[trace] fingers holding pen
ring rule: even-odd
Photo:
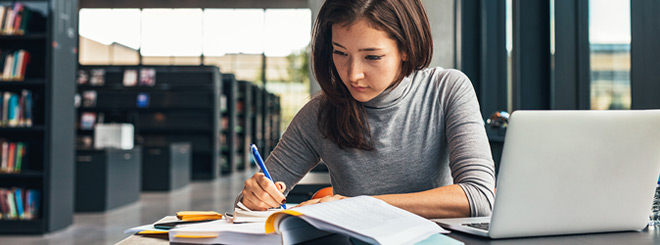
[[[275,183],[276,187],[280,192],[284,193],[286,190],[286,184],[284,183],[285,182],[279,181]]]
[[[283,193],[287,186],[282,182],[278,180],[277,184],[272,182],[272,181],[265,177],[263,173],[258,173],[254,175],[260,177],[256,178],[257,182],[263,191],[269,195],[276,203],[278,204],[274,206],[278,206],[286,202],[286,199]]]
[[[274,207],[278,207],[286,200],[282,192],[287,188],[285,184],[281,182],[276,185],[271,181],[265,177],[263,173],[257,173],[252,177],[245,181],[245,186],[242,192],[243,196],[243,204],[251,210],[260,210],[262,211]]]

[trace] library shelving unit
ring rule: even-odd
[[[263,89],[253,84],[251,90],[252,98],[252,102],[250,105],[250,125],[251,129],[250,134],[251,142],[255,144],[259,149],[265,149],[264,145],[265,145],[263,134]],[[250,160],[251,166],[255,166],[256,163],[251,157]]]
[[[251,168],[250,161],[250,144],[252,143],[251,134],[252,128],[251,124],[252,112],[251,108],[253,100],[252,95],[252,83],[250,82],[241,80],[237,82],[238,87],[237,108],[237,138],[236,142],[237,146],[236,169],[240,171]]]
[[[265,147],[266,155],[269,155],[270,153],[275,147],[279,141],[280,133],[280,100],[278,96],[272,93],[265,91],[264,94],[264,125]]]
[[[271,130],[270,119],[269,92],[267,92],[265,88],[260,93],[262,97],[261,105],[262,105],[260,113],[261,115],[262,126],[261,128],[263,139],[262,137],[263,143],[263,147],[260,147],[264,160],[269,156],[270,152]]]
[[[272,94],[273,106],[271,113],[272,113],[271,121],[273,125],[273,135],[271,139],[272,140],[271,145],[271,151],[273,150],[279,141],[281,136],[281,101],[279,96]]]
[[[77,139],[79,149],[90,148],[93,135],[93,124],[98,123],[129,123],[135,126],[135,143],[144,147],[167,147],[174,142],[191,142],[192,154],[191,179],[196,180],[215,179],[218,175],[220,164],[218,153],[220,148],[220,130],[219,120],[220,108],[221,74],[216,66],[80,66],[77,87],[81,102],[78,108]]]
[[[229,174],[236,170],[236,157],[237,145],[236,141],[237,137],[237,97],[238,90],[237,81],[234,74],[224,73],[222,76],[222,82],[223,108],[221,118],[221,124],[222,132],[220,145],[221,144],[221,174]]]
[[[37,0],[28,1],[0,1],[0,5],[5,12],[9,9],[16,10],[14,17],[20,16],[22,20],[14,22],[16,28],[24,31],[9,31],[2,25],[0,37],[0,61],[3,65],[0,70],[5,77],[0,77],[0,90],[4,96],[14,94],[21,98],[12,105],[11,101],[1,101],[10,108],[3,106],[2,111],[10,118],[24,118],[17,123],[4,124],[0,129],[0,137],[7,142],[23,142],[25,151],[18,150],[13,156],[24,155],[19,165],[18,158],[13,159],[15,164],[13,169],[5,168],[0,174],[0,189],[13,192],[20,191],[23,218],[9,218],[4,214],[0,220],[0,234],[41,234],[65,228],[71,224],[73,219],[74,131],[73,125],[74,111],[73,105],[76,56],[77,28],[77,1]],[[19,58],[14,64],[19,70],[7,71],[7,58],[9,54]],[[29,54],[28,60],[16,54],[21,51]],[[3,195],[1,199],[7,201],[8,195]],[[16,208],[17,216],[22,212]],[[19,65],[22,58],[24,65]],[[25,92],[31,96],[23,96]]]

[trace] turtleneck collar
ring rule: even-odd
[[[368,108],[384,108],[392,106],[396,104],[403,99],[410,89],[411,81],[414,74],[404,77],[400,83],[396,86],[385,90],[380,94],[369,101],[363,103],[364,106]]]

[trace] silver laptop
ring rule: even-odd
[[[660,110],[637,110],[633,111],[516,111],[511,115],[506,135],[498,177],[495,202],[491,217],[447,219],[435,219],[442,227],[493,238],[501,238],[637,230],[643,229],[647,225],[660,169]]]

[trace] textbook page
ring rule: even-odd
[[[247,208],[242,202],[238,202],[234,210],[232,222],[236,223],[257,222],[264,223],[269,216],[274,213],[280,211],[285,209],[279,208],[275,208],[269,209],[265,211],[253,211]]]
[[[437,233],[450,233],[433,222],[424,218],[399,208],[392,206],[381,200],[368,196],[361,196],[296,208],[292,210],[304,214],[296,217],[304,220],[320,230],[335,232],[353,237],[369,243],[392,244],[407,244],[419,242]],[[287,227],[278,227],[278,229],[284,231]],[[283,222],[279,225],[283,225],[287,222]]]

